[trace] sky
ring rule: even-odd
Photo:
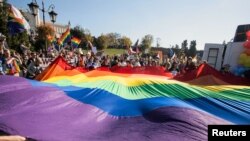
[[[148,34],[153,35],[154,39],[153,46],[156,46],[157,39],[162,47],[169,47],[176,44],[181,45],[183,40],[187,39],[190,44],[190,40],[196,40],[198,49],[200,50],[204,49],[205,43],[221,43],[225,40],[227,43],[234,37],[237,26],[243,24],[250,24],[250,16],[249,12],[250,0],[44,0],[45,8],[48,8],[50,4],[55,4],[55,10],[58,14],[56,23],[61,24],[67,24],[69,20],[72,27],[79,25],[84,28],[89,29],[93,36],[97,36],[108,33],[113,32],[119,33],[123,36],[129,36],[134,43],[138,39],[139,39]],[[19,8],[28,9],[27,4],[33,0],[8,0],[8,2]],[[43,0],[37,0],[38,5],[41,6]],[[49,20],[49,15],[46,13],[46,20]]]

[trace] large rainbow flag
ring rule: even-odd
[[[250,92],[249,81],[232,76],[230,78],[221,74],[206,64],[202,65],[196,70],[185,75],[173,78],[160,67],[121,68],[115,67],[111,69],[105,68],[100,68],[96,70],[90,71],[80,68],[74,68],[66,63],[61,57],[58,57],[45,71],[34,80],[8,76],[0,76],[0,130],[10,134],[17,134],[39,140],[70,140],[74,141],[93,140],[113,140],[111,141],[123,140],[207,140],[207,125],[212,124],[250,124]],[[242,85],[236,85],[239,81]]]

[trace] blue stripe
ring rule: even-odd
[[[159,108],[164,107],[179,107],[188,108],[209,113],[216,116],[229,121],[233,123],[240,124],[250,124],[250,102],[224,99],[208,98],[203,97],[203,98],[184,99],[180,99],[171,97],[159,97],[143,99],[133,100],[128,100],[113,94],[107,91],[100,89],[83,88],[71,86],[61,87],[63,86],[57,86],[54,84],[43,83],[34,81],[30,81],[33,86],[50,86],[55,87],[65,92],[69,96],[83,103],[92,105],[106,112],[111,115],[118,116],[141,116],[146,113]]]

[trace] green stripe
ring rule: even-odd
[[[239,100],[244,101],[250,101],[250,88],[219,91],[220,92],[213,91],[197,86],[192,85],[172,84],[160,84],[156,83],[150,84],[146,84],[138,86],[126,86],[111,80],[104,80],[93,82],[72,83],[71,81],[64,79],[66,80],[62,80],[52,83],[61,86],[73,86],[85,88],[95,88],[102,89],[126,99],[140,99],[158,97],[173,97],[183,99],[188,99],[206,97],[216,98],[223,99]]]

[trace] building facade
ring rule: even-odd
[[[56,38],[60,38],[60,37],[62,34],[63,33],[67,30],[68,26],[69,25],[55,24],[54,24],[50,22],[45,22],[45,24],[50,26],[54,29]],[[44,23],[42,22],[39,24],[41,25]]]
[[[27,10],[20,10],[23,14],[23,15],[26,19],[30,26],[31,30],[31,33],[33,30],[34,34],[36,32],[36,28],[41,25],[43,25],[43,21],[41,19],[40,21],[40,16],[39,11],[37,16],[32,15],[32,13],[31,13]],[[45,22],[45,24],[50,26],[54,29],[56,37],[58,38],[62,35],[61,34],[65,32],[68,27],[68,25],[58,24],[59,23],[54,24],[50,22]]]

